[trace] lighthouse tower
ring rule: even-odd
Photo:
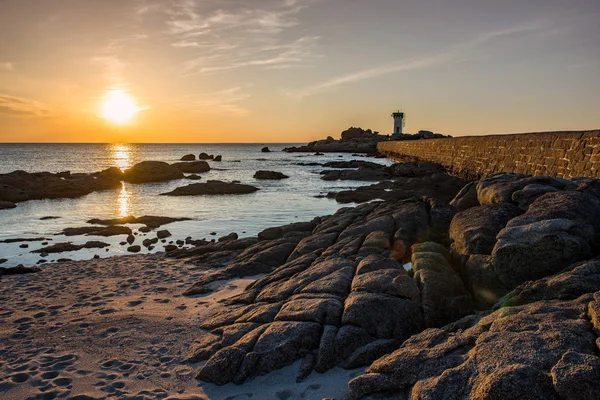
[[[403,133],[404,121],[404,112],[397,111],[397,112],[392,113],[392,116],[394,120],[394,129],[393,134],[398,135]]]

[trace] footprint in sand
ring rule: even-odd
[[[109,328],[103,332],[97,335],[95,335],[99,338],[104,339],[112,336],[118,332],[119,332],[120,329],[115,327],[111,327],[113,328]]]
[[[127,303],[127,306],[132,307],[134,307],[144,302],[142,301],[144,300],[133,300],[135,301],[131,301]]]
[[[25,382],[31,377],[29,374],[25,373],[18,373],[9,377],[13,383],[21,383]]]

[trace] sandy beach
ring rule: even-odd
[[[277,399],[296,398],[315,399],[342,394],[346,391],[347,382],[362,371],[334,370],[322,375],[314,374],[301,384],[295,382],[297,363],[269,375],[258,377],[243,386],[231,384],[220,387],[194,380],[199,365],[186,362],[190,346],[197,333],[198,321],[223,307],[218,301],[238,294],[259,276],[214,283],[216,291],[206,296],[185,297],[180,294],[206,272],[196,266],[177,260],[168,259],[158,255],[136,255],[86,261],[60,263],[44,267],[40,273],[3,277],[0,286],[0,300],[3,305],[0,314],[0,391],[3,399],[99,399],[103,398],[144,399],[164,398],[175,399]]]

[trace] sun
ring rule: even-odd
[[[134,98],[126,92],[122,90],[109,90],[105,96],[102,105],[101,113],[100,117],[118,125],[125,125],[131,122],[137,113],[142,110],[137,104]]]

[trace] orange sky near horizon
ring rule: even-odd
[[[0,142],[229,143],[299,143],[338,135],[352,125],[391,134],[393,123],[390,113],[401,108],[406,114],[406,132],[413,133],[421,129],[457,136],[499,133],[600,129],[600,28],[600,4],[595,0],[531,0],[483,1],[468,5],[462,0],[443,1],[241,0],[210,2],[195,0],[126,0],[121,2],[62,0],[58,3],[38,0],[7,0],[0,2],[0,37],[10,39],[0,42]],[[107,96],[117,90],[126,97],[110,104],[107,118]]]

